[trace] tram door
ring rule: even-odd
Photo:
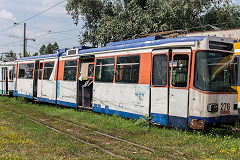
[[[171,50],[167,49],[161,50],[154,50],[152,53],[152,73],[151,96],[151,118],[153,122],[163,125],[174,127],[183,128],[187,128],[188,108],[188,99],[189,79],[190,61],[191,53],[191,49],[175,49]]]
[[[168,120],[169,93],[169,68],[171,72],[171,67],[169,67],[169,58],[172,55],[170,54],[168,49],[165,49],[161,50],[154,50],[152,53],[152,74],[151,95],[151,117],[152,121],[161,125],[163,125],[167,126],[168,124]]]
[[[169,68],[170,68],[171,65],[171,71],[169,70],[170,76],[169,81],[170,79],[169,86],[169,126],[174,127],[186,129],[188,125],[188,104],[189,98],[188,100],[189,88],[190,66],[191,50],[189,49],[173,49],[172,52],[172,56],[169,60]]]
[[[34,71],[33,86],[33,96],[36,100],[37,98],[37,94],[38,82],[38,78],[39,64],[39,60],[35,61]]]
[[[7,67],[3,67],[2,70],[2,93],[3,95],[7,95],[8,93],[8,68]]]

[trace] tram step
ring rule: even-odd
[[[79,110],[80,109],[92,110],[92,107],[88,107],[78,106]]]

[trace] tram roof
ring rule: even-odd
[[[184,37],[178,38],[164,39],[154,40],[154,37],[150,37],[141,39],[130,40],[118,42],[114,42],[110,43],[105,47],[99,48],[95,48],[84,50],[79,50],[78,54],[88,53],[95,52],[101,52],[111,50],[115,50],[126,49],[150,46],[159,45],[168,43],[181,42],[188,42],[195,41],[199,40],[200,41],[204,40],[207,36],[198,36],[194,37]],[[146,41],[141,41],[144,40]]]
[[[31,57],[27,57],[16,59],[18,60],[22,61],[20,60],[26,60],[39,59],[49,58],[58,57],[59,55],[59,53],[57,53],[53,54],[43,55]]]
[[[16,59],[18,60],[22,61],[20,60],[26,60],[41,59],[52,58],[61,56],[61,54],[65,53],[67,50],[67,48],[62,48],[64,49],[60,49],[59,48],[58,53],[43,55],[35,56],[31,57],[27,57]]]
[[[92,47],[84,48],[75,47],[73,48],[78,48],[78,54],[81,54],[95,52],[99,52],[111,50],[115,50],[126,49],[150,46],[159,45],[168,43],[181,42],[186,42],[197,41],[197,40],[201,41],[207,37],[208,36],[204,36],[186,37],[177,38],[165,39],[157,39],[156,35],[152,37],[149,37],[136,39],[123,41],[116,42],[112,42],[107,44],[106,47],[96,48],[90,48]],[[18,61],[25,60],[43,59],[50,58],[58,57],[62,56],[66,56],[67,47],[63,49],[59,49],[58,52],[58,53],[53,54],[43,55],[31,57],[26,57],[17,59]]]

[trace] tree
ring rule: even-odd
[[[47,54],[46,50],[46,46],[44,45],[42,45],[39,51],[40,55],[44,55]]]
[[[84,21],[83,32],[80,41],[82,45],[89,41],[93,46],[101,45],[105,45],[107,42],[131,39],[140,35],[168,30],[187,29],[188,31],[201,30],[205,30],[204,26],[211,25],[215,25],[223,29],[227,28],[240,26],[240,7],[230,1],[232,0],[113,0],[68,0],[66,7],[67,12],[71,15],[73,20],[77,24],[80,16],[80,14]]]
[[[50,42],[47,46],[46,51],[47,54],[53,54],[54,53],[53,50],[53,46]]]
[[[30,57],[31,55],[31,53],[30,52],[26,52],[25,55],[25,57]]]
[[[38,52],[36,52],[32,55],[34,56],[38,56]]]
[[[19,58],[22,58],[22,53],[19,53]]]
[[[57,53],[59,49],[59,47],[57,43],[56,42],[52,45],[53,53]]]
[[[10,50],[10,51],[6,53],[4,57],[2,57],[2,60],[7,61],[13,61],[17,59],[16,55],[17,54],[12,51],[14,50]]]
[[[50,54],[57,53],[57,52],[59,48],[58,44],[56,42],[53,44],[49,43],[46,48],[46,45],[42,45],[39,51],[40,55]]]

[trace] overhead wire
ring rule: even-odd
[[[58,3],[40,12],[22,21],[18,23],[17,23],[13,26],[11,26],[7,28],[0,30],[0,32],[2,32],[15,27],[16,26],[28,21],[40,15],[53,8],[61,4],[66,1],[68,0],[63,0]]]
[[[74,37],[64,38],[66,39],[61,39],[50,41],[47,43],[60,42],[62,41],[74,39],[80,37],[78,36],[72,36]],[[43,43],[39,44],[41,43],[35,43],[32,45],[40,45],[45,43]]]
[[[2,32],[17,26],[18,25],[19,25],[34,18],[55,7],[61,4],[67,0],[63,0],[58,3],[38,13],[18,23],[1,17],[0,18],[6,21],[14,23],[14,26],[13,26],[0,30],[0,32]],[[75,30],[79,30],[77,29],[74,29],[70,30],[66,30],[64,31],[52,32],[50,30],[49,33],[43,35],[38,36],[34,37],[37,38],[45,36],[50,34],[50,33],[50,31],[52,35],[53,34],[58,34],[56,33],[63,34],[64,34],[64,32],[74,31]],[[0,44],[0,46],[10,45],[12,44],[16,44],[24,41],[18,41],[16,42],[11,42],[3,44]],[[1,34],[1,35],[9,37],[20,38],[15,36],[5,34]],[[35,27],[31,26],[31,27],[43,30],[47,30],[46,29],[38,28],[40,27]]]
[[[45,31],[49,31],[49,29],[46,29],[38,27],[28,24],[28,27],[33,28],[39,30]]]
[[[22,39],[22,38],[14,35],[8,34],[0,34],[2,36],[13,38]]]
[[[65,30],[52,32],[51,30],[47,31],[49,32],[38,36],[32,37],[32,39],[34,39],[42,37],[53,34],[65,34],[66,36],[65,32],[69,32],[78,30],[80,29],[72,29],[68,30]],[[67,35],[68,35],[68,34],[67,33]]]
[[[79,29],[67,29],[69,30],[64,30],[52,32],[41,34],[43,35],[36,36],[32,38],[26,38],[29,39],[34,39],[42,37],[53,34],[65,34],[63,33],[74,31]],[[11,42],[3,44],[0,44],[0,46],[2,46],[12,44],[23,42],[24,41],[18,41],[16,42]],[[0,34],[1,35],[9,37],[12,37],[22,39],[19,37],[15,37],[12,35],[4,34]],[[79,37],[75,35],[74,37]]]
[[[4,46],[12,44],[16,44],[21,42],[22,44],[23,41],[24,40],[21,41],[11,42],[3,44],[0,44],[0,46]]]

